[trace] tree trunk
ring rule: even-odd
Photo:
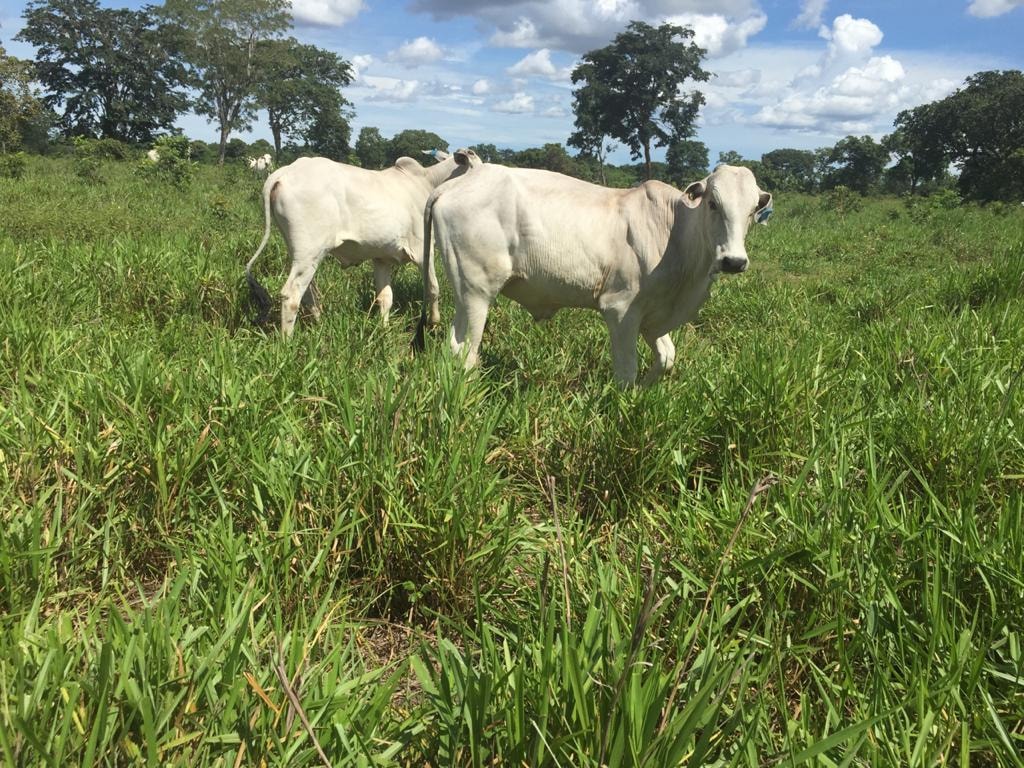
[[[647,180],[652,180],[652,166],[650,152],[650,141],[644,141],[644,152],[646,175]]]
[[[226,123],[222,123],[220,127],[220,138],[219,157],[218,164],[223,166],[225,162],[226,150],[226,146],[230,132],[230,128]]]
[[[280,121],[273,110],[268,109],[268,123],[271,128],[275,151],[275,162],[279,158],[281,149],[281,137],[282,133]]]

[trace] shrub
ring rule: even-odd
[[[826,210],[830,210],[835,212],[841,216],[860,210],[863,203],[863,199],[861,195],[855,191],[844,185],[837,185],[826,193],[822,200],[822,207]]]
[[[24,152],[15,152],[17,153],[0,154],[0,178],[20,179],[24,175],[26,164]]]
[[[74,160],[75,171],[78,176],[86,181],[100,184],[103,180],[99,173],[101,158],[97,140],[88,137],[76,136],[73,140],[75,162]]]
[[[179,187],[187,186],[193,180],[195,164],[191,159],[191,148],[189,140],[183,136],[162,136],[156,140],[154,147],[158,154],[158,159],[155,163],[147,159],[143,161],[140,167],[143,174],[148,177],[165,180]]]

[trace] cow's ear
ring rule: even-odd
[[[755,223],[766,223],[773,211],[772,202],[772,194],[761,191],[759,197],[759,202],[754,214]]]
[[[690,208],[695,208],[699,206],[706,191],[706,185],[705,181],[698,181],[687,186],[683,192],[683,201],[686,206]]]
[[[469,166],[475,156],[475,152],[467,149],[459,149],[454,152],[454,159],[457,165],[464,166]]]

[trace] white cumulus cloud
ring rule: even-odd
[[[363,84],[373,90],[367,99],[373,101],[398,102],[409,102],[415,100],[420,84],[418,80],[406,80],[392,77],[376,76],[363,76]]]
[[[358,83],[361,82],[363,74],[368,67],[374,62],[373,56],[368,54],[360,54],[351,57],[350,62],[353,73],[353,80]]]
[[[365,7],[362,0],[292,0],[292,14],[295,21],[301,24],[307,24],[319,26],[339,26],[351,20]]]
[[[444,51],[436,42],[426,36],[420,36],[411,41],[408,41],[388,54],[388,59],[408,67],[414,67],[434,63],[444,57]]]
[[[505,30],[501,29],[493,34],[490,41],[493,45],[501,47],[531,47],[538,44],[540,39],[536,26],[529,18],[521,17],[514,22],[511,29]]]
[[[875,96],[887,90],[904,79],[906,74],[904,68],[900,62],[890,56],[872,57],[863,68],[857,67],[851,67],[834,79],[832,86],[835,93],[846,96]]]
[[[511,98],[501,101],[495,103],[492,107],[493,111],[515,114],[534,113],[534,100],[532,96],[522,92],[516,92]]]
[[[475,81],[472,85],[471,89],[473,94],[478,95],[485,95],[491,91],[491,84],[486,78],[482,78]]]
[[[763,14],[756,14],[739,21],[733,21],[720,14],[705,14],[686,13],[667,17],[666,21],[674,24],[690,26],[694,31],[694,43],[707,50],[709,58],[723,56],[745,46],[749,38],[763,30],[767,22],[767,17]]]
[[[801,12],[793,22],[793,26],[798,28],[813,29],[817,28],[822,24],[824,12],[829,0],[803,0],[802,5]]]
[[[881,29],[868,19],[853,17],[849,14],[844,14],[834,19],[831,29],[823,25],[819,31],[819,35],[830,42],[829,49],[829,54],[831,58],[855,56],[865,54],[881,43],[883,36]]]
[[[1019,7],[1024,6],[1024,0],[972,0],[969,5],[967,11],[972,15],[981,18],[989,18],[1003,15]]]
[[[713,81],[715,85],[728,88],[748,88],[761,82],[762,75],[761,70],[752,68],[748,69],[724,71],[717,72]]]
[[[923,76],[911,80],[902,62],[888,55],[870,57],[864,64],[845,67],[824,81],[808,82],[807,77],[793,80],[782,96],[764,104],[750,119],[756,124],[785,129],[801,129],[840,136],[851,133],[878,133],[890,131],[894,117],[901,110],[942,97],[955,89],[955,80]]]
[[[543,48],[525,56],[506,71],[510,74],[517,77],[539,76],[553,80],[568,80],[571,74],[572,67],[558,68],[551,60],[551,53],[549,49]]]
[[[745,43],[746,39],[764,27],[764,22],[759,0],[412,0],[412,10],[429,13],[440,20],[460,16],[471,17],[494,29],[490,39],[491,44],[502,47],[545,48],[576,53],[582,53],[605,45],[633,19],[656,25],[683,13],[707,17],[720,16],[731,27],[728,32],[716,31],[722,50]]]

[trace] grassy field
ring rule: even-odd
[[[776,194],[774,219],[749,234],[750,272],[718,281],[697,325],[676,331],[677,369],[651,390],[615,390],[606,331],[597,313],[563,312],[543,326],[505,300],[491,313],[480,370],[467,375],[453,366],[440,333],[418,359],[407,351],[421,289],[414,269],[399,272],[393,323],[384,329],[372,312],[371,271],[325,264],[320,273],[325,313],[319,325],[303,321],[289,343],[249,326],[242,268],[262,234],[258,184],[248,173],[208,168],[185,190],[140,176],[132,164],[104,164],[96,182],[80,179],[69,161],[33,159],[24,179],[0,183],[0,613],[0,763],[12,765],[146,765],[670,766],[1024,766],[1024,208],[949,207],[941,201],[845,201]],[[288,271],[277,235],[259,273],[274,294]]]

